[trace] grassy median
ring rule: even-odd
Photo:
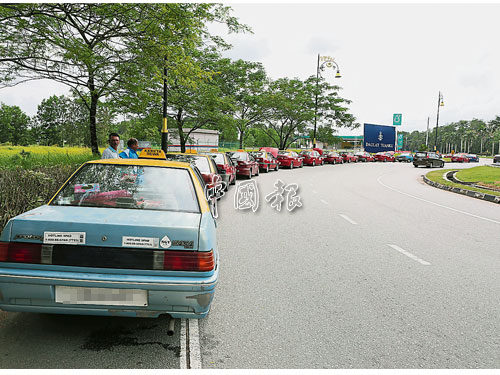
[[[500,189],[500,168],[488,166],[480,166],[471,168],[459,170],[455,176],[460,180],[468,182],[475,182],[479,185]],[[426,177],[431,180],[440,184],[453,187],[475,191],[492,195],[500,196],[500,192],[472,187],[457,183],[450,182],[444,179],[445,173],[456,169],[440,169],[427,173]]]

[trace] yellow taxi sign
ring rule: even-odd
[[[218,152],[218,149],[212,148],[214,149],[210,149],[210,152]]]
[[[197,151],[192,149],[188,149],[190,150],[186,150],[185,153],[188,154],[197,154]]]
[[[237,152],[246,152],[244,150],[240,149],[238,149]]]
[[[139,158],[152,159],[159,159],[166,160],[166,157],[164,151],[160,149],[145,149],[140,152],[139,157]]]

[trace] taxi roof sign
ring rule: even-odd
[[[144,159],[159,159],[166,160],[166,157],[164,151],[160,149],[145,149],[140,152],[139,157],[139,158]]]

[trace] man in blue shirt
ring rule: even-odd
[[[118,153],[118,148],[120,140],[119,134],[115,133],[111,133],[109,136],[108,141],[110,145],[108,148],[103,151],[102,155],[102,159],[119,158]]]
[[[135,138],[130,138],[127,142],[127,144],[128,148],[119,154],[120,158],[138,159],[138,155],[136,151],[138,148],[138,140]]]

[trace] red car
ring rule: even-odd
[[[373,162],[375,161],[374,157],[369,153],[365,151],[366,152],[358,152],[355,154],[358,158],[358,161],[365,162],[369,162],[367,161]]]
[[[251,154],[259,164],[259,168],[265,172],[269,172],[269,170],[273,170],[278,171],[279,167],[279,162],[271,153],[262,150],[262,151],[255,152],[251,153]]]
[[[242,150],[238,150],[238,151],[230,153],[230,157],[233,162],[236,166],[236,174],[238,175],[245,176],[249,179],[251,179],[253,175],[258,176],[259,174],[259,164],[249,153]]]
[[[280,150],[278,153],[277,157],[281,167],[289,167],[291,170],[295,167],[303,168],[303,160],[296,152],[287,150]]]
[[[217,166],[211,156],[204,154],[204,155],[189,153],[168,153],[165,155],[167,160],[171,160],[190,163],[198,169],[202,177],[208,188],[214,188],[217,182],[222,181],[222,177],[218,172]]]
[[[343,164],[344,162],[343,157],[339,154],[335,152],[328,152],[325,156],[325,163],[336,164]]]
[[[358,157],[355,155],[349,152],[345,152],[341,154],[341,155],[343,159],[344,163],[358,162]]]
[[[324,160],[317,150],[305,150],[301,151],[299,155],[303,158],[303,164],[308,165],[316,166],[317,165],[322,165],[324,164]]]
[[[218,172],[221,175],[222,179],[226,184],[226,191],[229,185],[234,185],[236,181],[236,168],[234,164],[231,160],[229,156],[222,152],[211,152],[207,155],[210,155],[216,164]]]
[[[393,155],[389,152],[378,152],[373,156],[375,160],[375,161],[388,162],[386,161],[395,162],[395,159]]]
[[[467,154],[463,153],[457,153],[459,154],[454,154],[451,158],[451,162],[456,162],[467,163],[470,161],[468,157],[467,158]]]

